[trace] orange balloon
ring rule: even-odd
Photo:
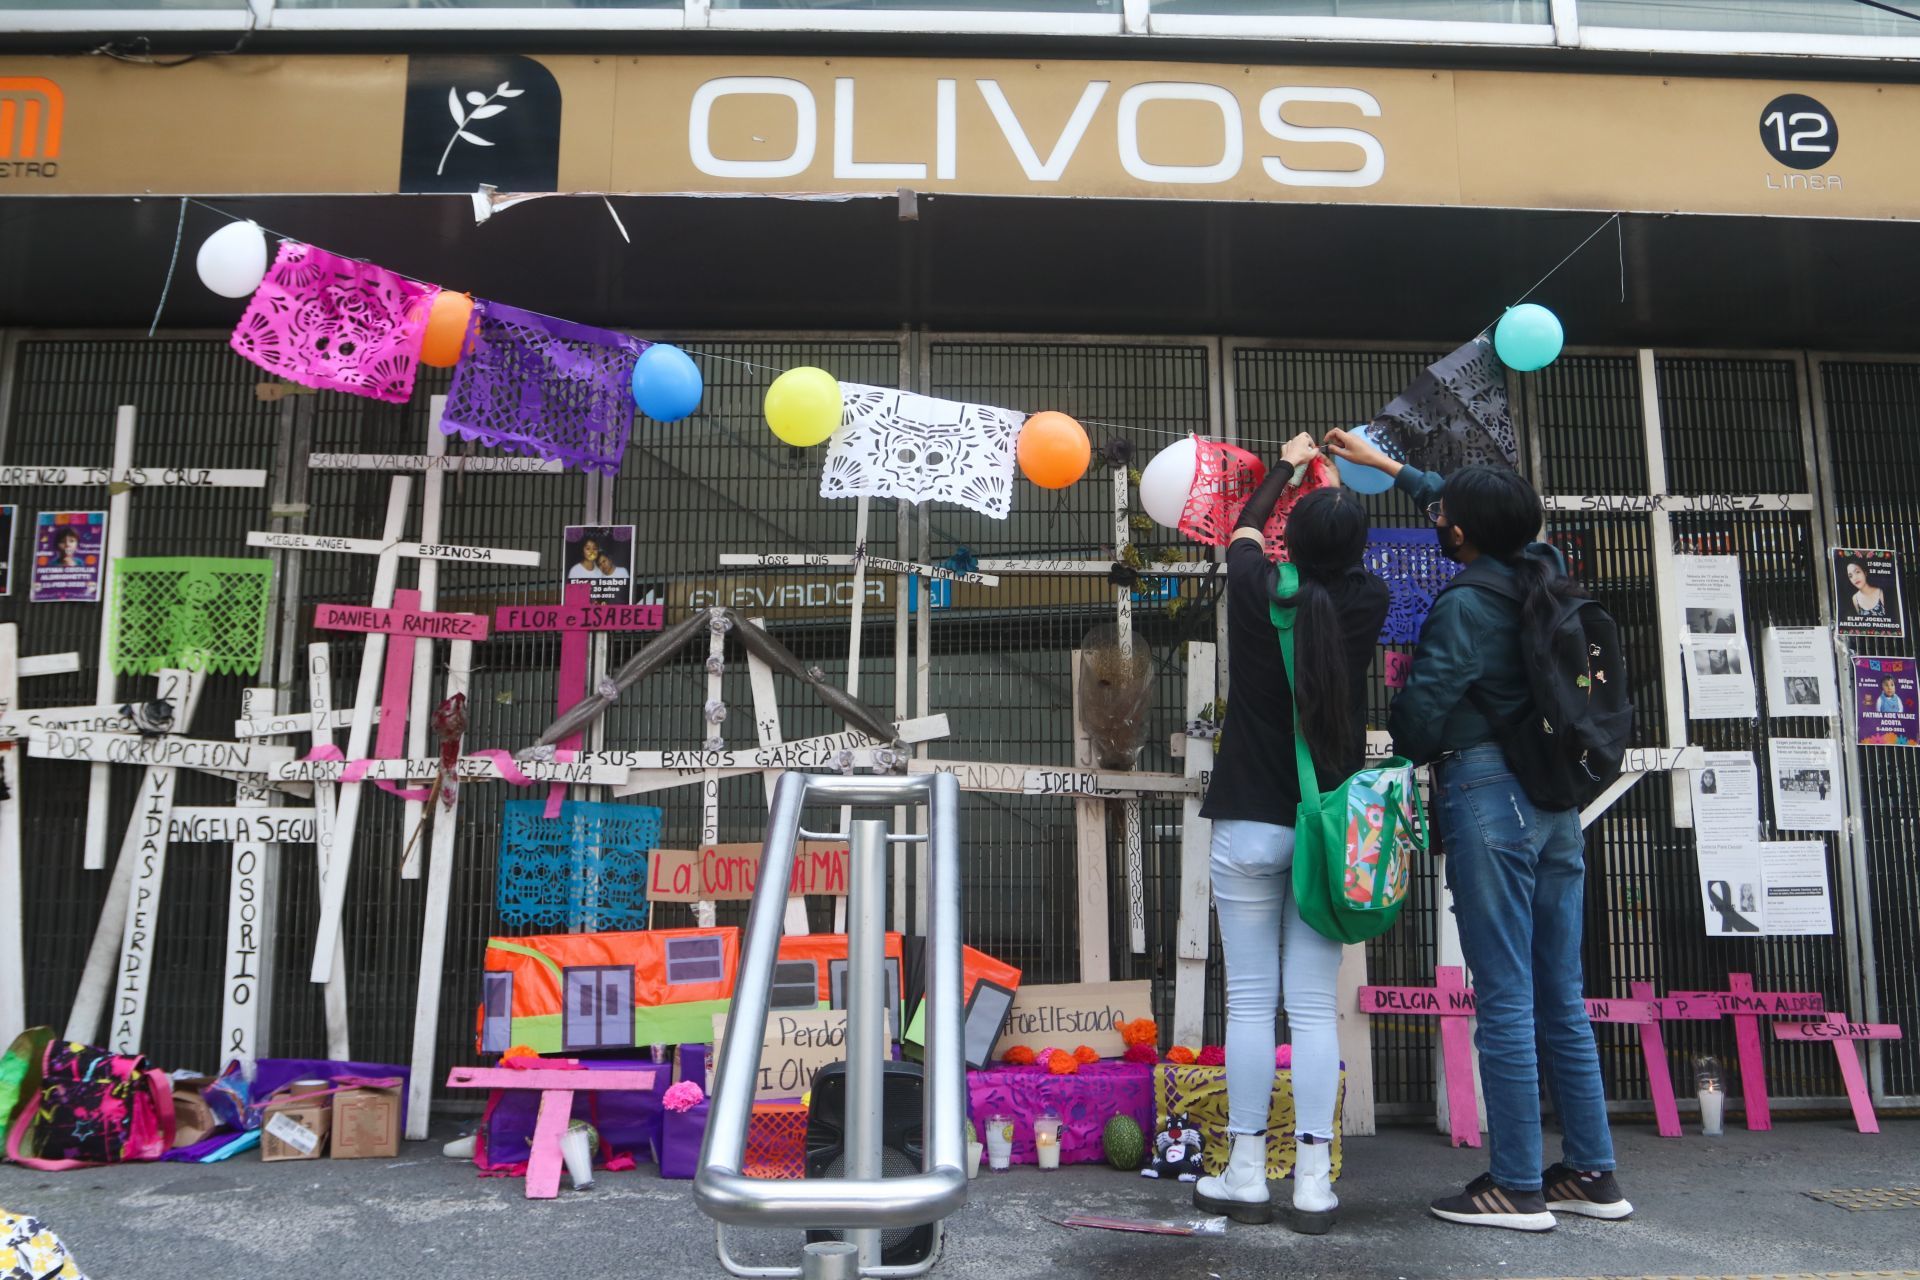
[[[450,368],[457,364],[464,345],[473,307],[472,296],[443,288],[432,303],[422,342],[420,362],[431,367]]]
[[[1084,428],[1070,416],[1054,411],[1044,411],[1028,417],[1019,434],[1016,447],[1017,460],[1024,475],[1037,486],[1048,489],[1061,489],[1073,484],[1085,474],[1091,459],[1091,443]]]

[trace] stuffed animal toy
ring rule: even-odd
[[[1143,1177],[1176,1179],[1183,1182],[1195,1182],[1204,1173],[1200,1133],[1190,1123],[1185,1113],[1169,1115],[1165,1126],[1155,1137],[1153,1161],[1141,1173]]]

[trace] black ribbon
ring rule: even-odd
[[[1760,927],[1738,911],[1730,896],[1730,887],[1726,881],[1715,880],[1707,883],[1709,906],[1721,916],[1721,930],[1728,933],[1760,933]]]

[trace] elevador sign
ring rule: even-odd
[[[1920,168],[1910,164],[1909,122],[1920,117],[1920,85],[1408,68],[882,57],[233,55],[181,65],[162,75],[99,58],[15,58],[0,72],[0,194],[170,195],[471,192],[485,183],[503,192],[892,195],[902,187],[939,194],[1339,203],[1895,218],[1920,211]]]

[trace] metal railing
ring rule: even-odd
[[[693,1189],[697,1206],[720,1226],[718,1256],[735,1276],[802,1276],[802,1267],[745,1267],[728,1255],[725,1226],[842,1229],[857,1250],[860,1276],[914,1276],[929,1270],[938,1250],[916,1265],[881,1266],[879,1231],[941,1220],[964,1205],[967,1187],[963,1140],[966,1065],[963,1037],[958,780],[951,775],[829,776],[786,773],[780,778],[772,800],[757,888],[747,923],[737,982],[717,1064],[709,1121]],[[886,1045],[885,940],[887,827],[882,820],[850,822],[847,1013],[846,1178],[761,1179],[742,1173],[755,1090],[802,811],[809,801],[850,806],[929,806],[925,1114],[925,1169],[915,1176],[881,1179],[883,1058]]]

